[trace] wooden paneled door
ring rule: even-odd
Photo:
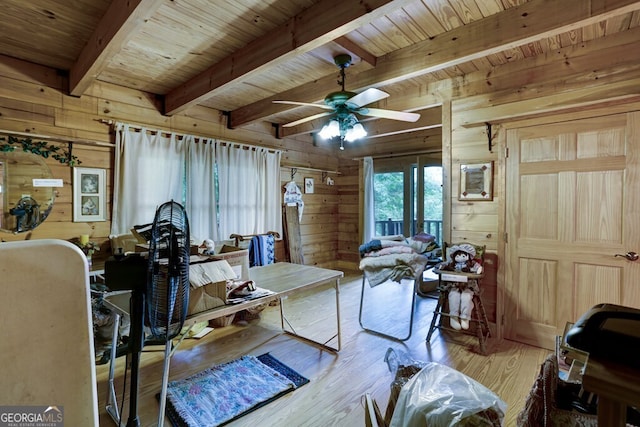
[[[575,321],[596,303],[612,303],[640,308],[640,264],[621,256],[629,251],[640,252],[640,113],[632,112],[507,130],[506,189],[506,252],[504,314],[504,328],[505,338],[553,350],[555,336],[561,333],[567,321]]]

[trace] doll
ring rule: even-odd
[[[205,255],[215,255],[215,242],[211,239],[205,239],[201,245],[198,248],[203,249],[202,254]]]
[[[469,322],[474,306],[473,302],[474,288],[477,289],[477,281],[470,278],[468,282],[454,282],[449,291],[448,297],[450,320],[451,327],[457,330],[469,328]],[[450,261],[441,265],[439,269],[443,271],[450,271],[481,274],[482,270],[481,264],[475,259],[476,253],[475,248],[469,244],[462,244],[451,247],[450,257]]]

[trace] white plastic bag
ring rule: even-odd
[[[507,405],[494,393],[483,385],[452,368],[433,362],[427,364],[402,387],[389,427],[410,427],[501,426]]]

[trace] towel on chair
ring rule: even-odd
[[[275,262],[275,239],[273,235],[269,234],[256,236],[251,239],[249,247],[249,263],[250,267],[257,266],[267,265]]]

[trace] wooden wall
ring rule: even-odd
[[[625,103],[636,100],[640,95],[640,50],[636,48],[640,33],[638,29],[602,39],[591,40],[570,48],[560,49],[545,56],[526,59],[496,67],[491,73],[471,73],[464,78],[439,82],[441,96],[450,104],[450,116],[445,116],[448,109],[444,108],[443,153],[448,203],[445,224],[450,224],[445,233],[451,242],[467,241],[486,245],[490,256],[490,267],[483,282],[483,300],[491,321],[501,320],[503,309],[501,305],[504,269],[500,262],[505,252],[505,172],[504,167],[506,155],[503,124],[513,120],[528,118],[530,124],[535,125],[537,117],[552,115],[560,111],[577,112],[604,105],[615,106],[624,110]],[[470,202],[458,200],[461,163],[494,161],[493,201]],[[491,136],[494,145],[490,151],[486,122],[492,123]]]
[[[552,115],[561,111],[577,112],[603,105],[616,106],[617,110],[624,109],[624,104],[640,99],[640,51],[637,40],[640,40],[640,28],[600,39],[587,40],[578,45],[554,51],[545,55],[511,62],[494,68],[489,72],[470,73],[461,78],[447,79],[430,84],[418,92],[437,95],[442,103],[442,130],[441,139],[444,180],[444,239],[449,242],[467,241],[488,246],[486,277],[483,282],[483,300],[490,321],[499,323],[503,309],[501,305],[504,267],[501,263],[504,253],[505,171],[505,144],[502,123],[529,117],[534,125],[536,117]],[[358,166],[344,158],[341,163],[338,246],[339,266],[346,269],[358,267],[357,249],[360,221],[354,193],[361,195]],[[490,201],[459,201],[458,196],[461,164],[492,161],[494,166],[493,183],[494,198]],[[369,154],[377,155],[392,154],[393,145],[373,146],[377,151]],[[492,149],[489,149],[486,122],[491,123]],[[417,149],[429,147],[427,138],[424,145],[416,144]]]
[[[302,245],[302,253],[305,264],[329,268],[336,268],[337,251],[338,247],[337,241],[338,223],[338,204],[339,200],[338,191],[339,186],[338,182],[340,178],[335,170],[325,171],[326,175],[321,170],[301,169],[290,167],[281,167],[281,178],[282,186],[293,180],[303,192],[303,200],[304,204],[303,213],[300,223],[300,233]],[[314,182],[314,190],[312,194],[305,191],[305,178],[312,178]],[[334,181],[334,185],[327,185],[327,177]]]
[[[107,251],[112,197],[114,134],[109,121],[120,121],[165,130],[282,149],[283,181],[292,166],[312,168],[318,171],[299,171],[296,180],[314,176],[316,192],[312,195],[305,195],[306,208],[302,228],[306,263],[331,267],[335,264],[337,240],[336,236],[337,224],[336,217],[338,186],[330,187],[321,183],[321,170],[338,171],[338,161],[334,147],[311,147],[311,142],[293,139],[279,140],[274,137],[272,128],[263,123],[245,129],[231,130],[226,127],[225,117],[218,111],[201,107],[194,107],[184,114],[168,117],[159,114],[160,101],[150,94],[99,82],[94,85],[79,99],[65,94],[66,79],[53,70],[0,55],[0,131],[32,135],[37,142],[39,135],[72,142],[73,154],[81,160],[81,167],[103,168],[107,170],[109,219],[105,222],[73,222],[72,186],[73,170],[51,159],[46,160],[55,178],[63,179],[63,187],[58,188],[53,210],[48,219],[32,232],[16,234],[2,233],[0,238],[5,241],[48,238],[73,239],[82,234],[87,234]]]
[[[394,155],[400,151],[425,150],[437,143],[442,146],[445,182],[445,237],[447,241],[468,241],[485,245],[494,257],[495,280],[491,275],[484,281],[485,301],[492,321],[501,318],[500,295],[503,266],[499,263],[504,253],[504,137],[501,124],[511,120],[554,114],[559,111],[579,111],[596,106],[620,104],[640,99],[640,51],[637,47],[640,29],[634,29],[539,56],[510,62],[486,72],[470,73],[463,77],[434,82],[415,92],[438,96],[442,102],[443,129],[417,135],[397,136],[383,144],[378,140],[338,154],[335,147],[311,146],[308,141],[273,138],[271,127],[261,123],[242,130],[227,130],[224,118],[218,111],[196,106],[184,114],[168,117],[159,114],[159,100],[148,94],[98,82],[79,99],[64,95],[65,79],[53,70],[0,56],[0,130],[46,135],[65,139],[113,143],[111,127],[102,120],[119,120],[153,127],[283,149],[282,183],[290,179],[290,166],[308,167],[316,170],[299,170],[294,179],[300,184],[305,176],[315,177],[316,193],[305,196],[306,207],[301,226],[305,260],[308,264],[347,269],[357,268],[359,239],[361,191],[359,161],[354,157]],[[89,233],[94,240],[103,241],[109,234],[109,222],[75,224],[72,220],[72,170],[48,160],[55,177],[63,179],[65,186],[59,189],[54,211],[46,222],[31,233],[17,235],[3,234],[3,240],[54,237],[68,239]],[[459,164],[473,161],[494,161],[494,199],[488,202],[467,202],[458,200]],[[113,162],[112,147],[73,143],[74,152],[83,162],[82,166],[105,168],[111,183]],[[322,185],[321,170],[337,171],[334,188]],[[492,123],[493,148],[489,150],[485,122]]]

